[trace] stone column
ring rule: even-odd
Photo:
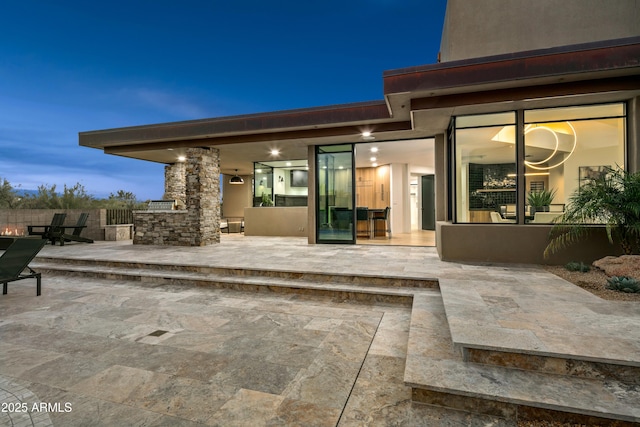
[[[184,209],[186,197],[186,165],[183,161],[165,166],[165,192],[163,198],[165,200],[177,200],[177,209]]]
[[[190,246],[203,246],[220,242],[220,185],[219,150],[212,148],[191,148],[187,150],[186,169],[186,197],[185,201],[189,226],[193,231]]]

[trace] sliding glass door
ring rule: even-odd
[[[316,146],[316,152],[317,163],[316,168],[317,201],[316,206],[316,234],[318,243],[355,243],[354,210],[354,193],[353,189],[354,175],[354,155],[353,144],[346,144],[342,145]]]

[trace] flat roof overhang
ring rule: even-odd
[[[112,129],[79,133],[80,146],[103,149],[105,153],[164,163],[173,163],[187,147],[215,147],[220,149],[223,172],[230,173],[236,168],[242,174],[252,173],[252,162],[268,160],[270,148],[282,148],[282,159],[306,158],[308,145],[360,142],[360,133],[366,130],[374,132],[378,141],[429,137],[445,131],[453,115],[472,114],[522,108],[540,108],[572,104],[622,101],[640,95],[640,37],[624,39],[421,66],[388,71],[383,74],[385,100],[265,113]]]
[[[385,98],[392,112],[409,110],[414,129],[428,128],[430,122],[455,115],[474,114],[525,108],[542,108],[583,103],[617,102],[626,100],[640,95],[640,37],[628,38],[479,58],[386,71],[383,76]]]

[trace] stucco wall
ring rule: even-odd
[[[448,0],[441,42],[441,62],[450,61],[583,43],[636,36],[640,35],[640,0],[617,0],[613,1],[599,0],[473,0]]]
[[[245,236],[283,236],[306,237],[310,231],[307,229],[308,215],[308,211],[307,207],[256,207],[244,209],[245,227]]]
[[[546,260],[543,256],[543,252],[548,243],[548,236],[551,226],[541,225],[461,224],[453,224],[446,222],[438,222],[436,226],[436,240],[438,244],[438,253],[441,259],[445,261],[512,263],[561,265],[572,261],[589,263],[608,255],[621,255],[620,245],[611,245],[607,239],[604,227],[596,228],[588,239],[580,243],[558,252]]]
[[[222,216],[223,218],[234,217],[240,217],[244,216],[244,207],[252,207],[252,176],[241,176],[245,183],[241,185],[230,184],[229,181],[234,175],[223,175],[223,195]]]

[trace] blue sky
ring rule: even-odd
[[[78,146],[78,132],[83,131],[382,99],[382,71],[436,62],[447,0],[372,0],[278,1],[114,0],[102,2],[85,1],[11,0],[4,2],[0,19],[0,176],[19,189],[35,189],[40,184],[63,186],[80,182],[92,194],[102,198],[120,189],[133,192],[142,200],[162,197],[164,176],[163,165],[107,155],[98,150]]]

